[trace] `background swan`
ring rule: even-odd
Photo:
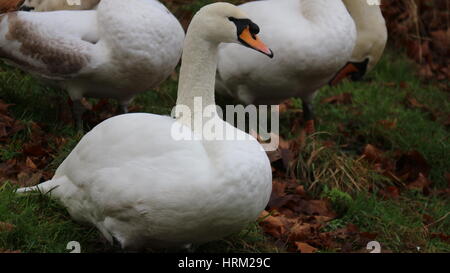
[[[123,111],[127,113],[127,106],[135,95],[155,87],[170,75],[179,61],[181,55],[184,32],[179,22],[162,4],[155,0],[102,0],[97,10],[81,11],[29,12],[13,12],[0,16],[0,58],[4,58],[10,63],[41,78],[45,79],[66,89],[74,103],[74,112],[77,122],[81,124],[81,118],[84,108],[80,101],[83,97],[110,98],[117,99]]]
[[[231,45],[222,45],[219,56],[217,91],[228,94],[247,104],[278,104],[284,100],[293,97],[300,97],[303,102],[304,116],[309,124],[308,129],[312,132],[314,115],[312,101],[317,90],[328,83],[336,74],[351,58],[357,39],[355,23],[348,10],[357,18],[360,13],[376,13],[379,7],[368,9],[364,8],[368,4],[364,1],[351,1],[352,5],[345,6],[341,0],[269,0],[245,3],[239,7],[260,23],[262,29],[261,38],[269,43],[276,54],[273,63],[250,51]]]
[[[111,243],[114,237],[125,248],[137,249],[143,247],[163,248],[178,247],[192,243],[201,243],[217,239],[239,230],[249,222],[254,221],[267,204],[271,193],[272,175],[270,163],[260,144],[252,137],[223,121],[214,110],[209,117],[203,117],[203,125],[212,123],[224,129],[223,135],[205,133],[191,124],[202,114],[195,111],[195,98],[201,98],[205,107],[215,106],[214,89],[218,47],[221,42],[240,43],[272,57],[272,53],[257,37],[258,27],[243,13],[232,4],[216,3],[202,8],[194,17],[189,27],[184,47],[178,92],[177,110],[184,107],[193,111],[193,116],[180,111],[177,120],[168,117],[142,113],[121,115],[106,120],[86,134],[57,170],[53,179],[30,189],[21,189],[20,192],[38,189],[45,193],[51,191],[51,196],[60,200],[76,220],[88,222],[96,226]],[[184,140],[177,141],[171,132],[175,127]],[[221,140],[223,136],[232,134],[243,139]],[[209,141],[206,136],[213,137]]]
[[[72,0],[25,0],[21,6],[21,10],[30,10],[42,12],[44,11],[67,10],[87,10],[94,9],[98,4],[101,0],[79,0],[78,1]],[[79,5],[77,2],[79,1]]]

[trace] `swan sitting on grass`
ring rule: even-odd
[[[272,57],[272,52],[258,37],[259,27],[235,5],[224,3],[216,3],[204,7],[195,15],[190,24],[185,41],[178,89],[177,118],[141,113],[120,115],[106,120],[87,133],[59,167],[52,180],[31,188],[22,188],[19,192],[38,190],[62,202],[74,219],[93,224],[111,243],[116,240],[124,249],[161,248],[180,248],[192,244],[199,244],[218,239],[238,231],[257,218],[267,205],[271,193],[272,181],[272,171],[268,157],[256,139],[222,120],[216,111],[214,93],[218,48],[221,43],[234,43],[248,47]],[[202,117],[203,112],[195,111],[195,102],[200,97],[204,106],[214,109],[209,116]],[[223,129],[223,135],[216,132],[202,132],[206,124],[213,124]],[[200,127],[193,125],[200,116],[202,123]],[[178,110],[187,108],[192,114]],[[177,132],[178,140],[174,138],[174,128]],[[222,136],[235,136],[230,139]]]

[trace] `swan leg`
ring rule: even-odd
[[[315,132],[315,117],[314,110],[313,106],[312,101],[308,100],[302,100],[303,108],[303,113],[305,124],[305,129],[307,134],[311,134]]]
[[[128,106],[127,104],[123,104],[119,105],[119,111],[121,114],[125,114],[129,113]]]
[[[81,102],[81,100],[74,100],[72,109],[75,123],[77,130],[83,130],[83,122],[82,118],[83,114],[85,111],[86,110],[84,106]]]
[[[195,253],[196,247],[191,243],[189,244],[187,244],[182,247],[187,253]]]
[[[129,109],[128,108],[132,100],[131,98],[130,100],[122,101],[118,101],[119,105],[118,111],[117,109],[118,114],[125,114],[129,113]]]

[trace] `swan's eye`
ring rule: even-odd
[[[240,36],[245,29],[249,28],[250,33],[253,35],[254,35],[258,34],[260,30],[258,26],[249,19],[239,19],[232,17],[227,18],[231,21],[236,25],[237,29],[237,35]]]
[[[237,19],[229,16],[229,20],[233,22],[236,26],[237,30],[237,36],[238,40],[241,44],[245,46],[256,50],[272,58],[274,53],[259,39],[257,35],[260,30],[258,26],[249,19]]]
[[[250,21],[249,28],[250,26],[250,32],[254,35],[258,34],[260,31],[259,26],[254,23]]]

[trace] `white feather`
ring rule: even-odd
[[[198,129],[189,125],[190,119],[174,119],[164,116],[138,113],[117,116],[104,121],[85,135],[57,170],[52,180],[31,188],[20,189],[19,193],[37,189],[44,193],[51,191],[51,196],[61,201],[74,219],[94,224],[111,243],[115,237],[125,249],[138,249],[143,247],[162,248],[176,248],[192,243],[196,244],[218,239],[238,231],[251,221],[255,220],[268,203],[272,185],[272,173],[269,159],[259,143],[255,139],[225,122],[215,113],[207,122],[213,122],[224,129],[224,133],[211,139],[200,138]],[[214,104],[214,79],[217,63],[217,41],[237,41],[236,28],[227,17],[246,18],[237,8],[229,4],[217,3],[202,9],[194,18],[188,31],[180,76],[180,85],[177,105],[189,105],[197,95],[210,105]],[[179,128],[183,140],[177,140],[171,132],[175,125]],[[220,140],[222,136],[232,136],[237,138]],[[194,111],[193,120],[199,114]]]
[[[274,59],[268,59],[246,48],[241,48],[236,45],[226,44],[221,47],[218,71],[219,76],[217,87],[218,91],[228,94],[248,104],[256,103],[261,104],[277,104],[286,99],[293,97],[299,97],[310,102],[315,92],[329,81],[336,73],[351,57],[356,38],[356,30],[354,22],[341,0],[268,0],[250,2],[239,6],[262,29],[258,36],[274,51]]]
[[[67,90],[74,101],[83,97],[114,98],[125,105],[137,94],[155,87],[170,75],[180,59],[184,37],[184,32],[178,20],[160,3],[154,0],[102,0],[96,10],[82,11],[26,12],[9,13],[0,17],[0,57],[17,66],[44,79],[49,79]]]

